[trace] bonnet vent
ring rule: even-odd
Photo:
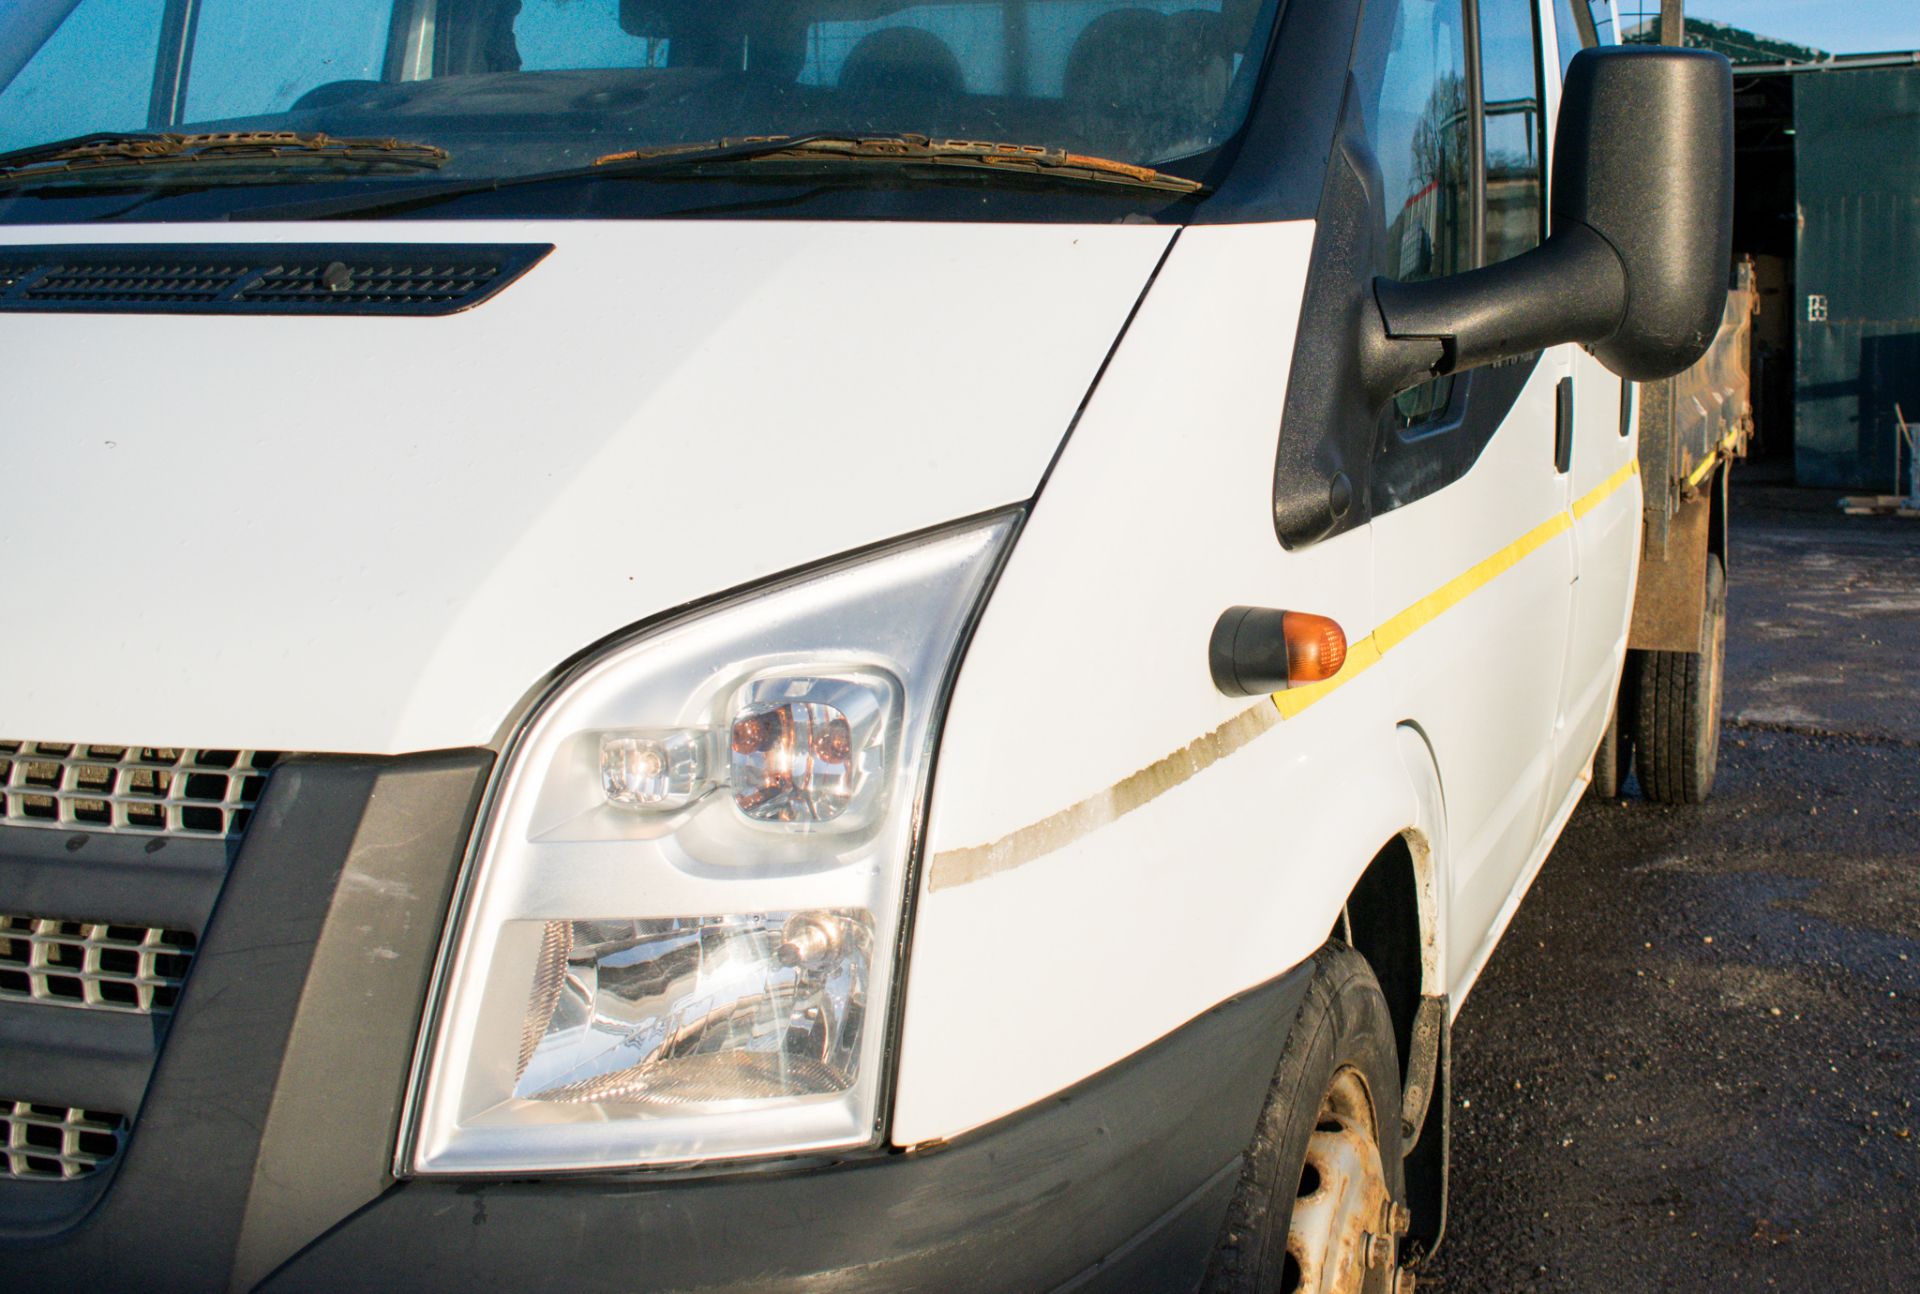
[[[499,292],[552,250],[551,245],[408,244],[390,245],[106,245],[0,247],[0,311],[231,314],[395,315],[445,315],[472,308]]]

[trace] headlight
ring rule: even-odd
[[[670,623],[591,660],[556,688],[510,747],[475,856],[426,1050],[416,1124],[401,1168],[420,1173],[517,1172],[668,1164],[862,1146],[877,1137],[885,1044],[915,824],[935,736],[936,711],[960,640],[1013,523],[1004,517],[842,566]]]

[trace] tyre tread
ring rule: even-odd
[[[1284,1247],[1288,1221],[1275,1201],[1291,1201],[1294,1182],[1276,1180],[1292,1169],[1289,1140],[1306,1135],[1293,1116],[1304,1093],[1299,1083],[1318,1057],[1343,1050],[1341,1034],[1367,1035],[1373,1046],[1384,1047],[1376,1073],[1368,1078],[1381,1107],[1380,1145],[1396,1199],[1404,1193],[1400,1150],[1398,1064],[1387,1006],[1370,965],[1361,954],[1341,942],[1329,941],[1311,959],[1314,971],[1287,1039],[1252,1141],[1245,1152],[1243,1170],[1202,1287],[1206,1294],[1255,1294],[1266,1289],[1262,1275],[1277,1270],[1275,1244]]]
[[[1725,603],[1724,578],[1717,559],[1709,563],[1706,617],[1707,650],[1699,653],[1642,650],[1639,654],[1638,697],[1635,719],[1635,770],[1644,795],[1661,804],[1699,804],[1707,798],[1713,783],[1717,755],[1718,691],[1721,682],[1715,635],[1724,632]]]

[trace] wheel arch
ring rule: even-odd
[[[1354,896],[1368,903],[1361,891],[1389,897],[1385,900],[1411,912],[1412,922],[1400,921],[1398,937],[1416,944],[1418,977],[1412,986],[1418,995],[1443,996],[1446,992],[1446,910],[1448,855],[1444,791],[1438,763],[1425,730],[1415,721],[1406,720],[1397,725],[1393,740],[1412,806],[1408,821],[1392,836],[1381,844],[1354,887]]]
[[[1379,845],[1346,895],[1336,930],[1367,960],[1389,1005],[1404,1079],[1412,1079],[1432,1057],[1419,1054],[1433,1049],[1432,1020],[1426,1023],[1427,1036],[1419,1038],[1416,1023],[1425,1002],[1448,1003],[1445,975],[1446,840],[1444,799],[1438,766],[1425,732],[1413,721],[1398,724],[1393,739],[1405,790],[1405,822]]]
[[[1349,941],[1371,966],[1388,1006],[1400,1062],[1402,1086],[1401,1132],[1406,1148],[1406,1184],[1413,1222],[1402,1257],[1413,1267],[1430,1260],[1444,1236],[1449,1155],[1450,1023],[1453,1009],[1444,980],[1448,860],[1444,794],[1436,760],[1424,730],[1411,720],[1397,726],[1395,741],[1413,804],[1412,821],[1381,845],[1351,891],[1343,915]]]

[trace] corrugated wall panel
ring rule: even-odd
[[[1801,484],[1886,492],[1894,488],[1894,406],[1900,404],[1910,421],[1920,419],[1920,68],[1811,74],[1795,78],[1795,106],[1799,219],[1795,471]]]

